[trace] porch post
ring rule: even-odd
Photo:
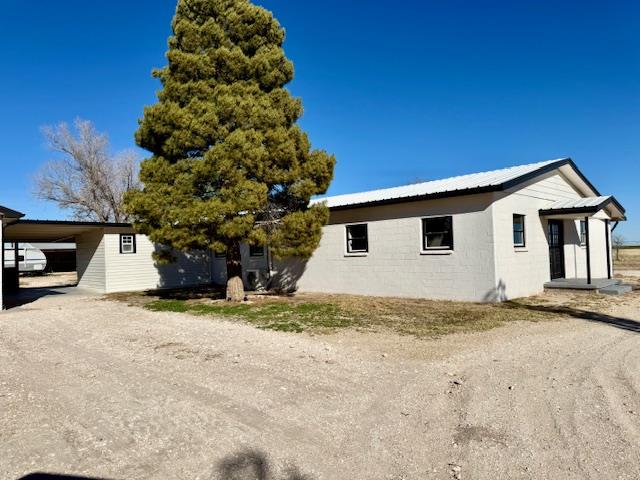
[[[607,266],[608,279],[611,280],[612,278],[611,257],[610,236],[610,221],[607,219],[605,222],[606,250]]]
[[[591,259],[590,231],[589,224],[589,218],[587,215],[585,218],[585,224],[586,246],[586,254],[587,276],[587,284],[592,284]]]

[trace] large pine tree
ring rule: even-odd
[[[270,12],[245,0],[179,0],[167,51],[168,66],[153,72],[163,85],[156,104],[146,107],[136,137],[137,144],[153,154],[140,166],[144,189],[129,193],[126,203],[137,230],[149,236],[152,241],[167,247],[167,251],[156,256],[157,261],[171,259],[170,249],[180,250],[207,249],[226,254],[228,282],[227,299],[238,301],[244,297],[240,244],[267,245],[275,256],[309,257],[318,246],[322,227],[328,221],[328,209],[322,205],[308,206],[311,196],[326,192],[333,175],[335,158],[321,150],[312,150],[309,139],[296,123],[303,111],[300,99],[292,97],[284,87],[293,79],[293,64],[286,58],[282,46],[286,33]]]

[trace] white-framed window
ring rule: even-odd
[[[526,247],[526,238],[525,215],[519,214],[513,214],[513,239],[515,247]]]
[[[120,254],[136,254],[136,239],[135,234],[120,234]]]
[[[453,229],[453,216],[441,216],[439,217],[430,217],[422,219],[422,251],[441,250],[454,250]]]
[[[355,224],[353,225],[346,225],[346,250],[348,254],[361,253],[368,253],[368,224]]]
[[[586,234],[587,236],[586,229],[587,225],[586,224],[586,220],[580,220],[580,241],[581,245],[586,245]]]

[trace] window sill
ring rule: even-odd
[[[441,250],[435,249],[433,250],[421,250],[420,255],[449,255],[453,254],[453,250]]]
[[[366,257],[368,256],[368,252],[355,252],[353,253],[346,253],[345,252],[344,257]]]
[[[529,251],[527,247],[515,247],[514,250],[517,253],[525,253]]]

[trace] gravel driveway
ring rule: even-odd
[[[612,323],[576,319],[536,324],[518,323],[482,334],[454,335],[438,340],[420,340],[392,335],[345,332],[329,336],[313,336],[262,331],[246,325],[178,314],[157,313],[89,297],[57,295],[0,314],[0,479],[13,479],[38,471],[117,479],[250,479],[263,477],[238,475],[237,470],[248,465],[271,466],[275,478],[349,479],[636,479],[640,476],[640,296],[633,294],[602,319]],[[283,473],[294,466],[300,470],[298,476]]]

